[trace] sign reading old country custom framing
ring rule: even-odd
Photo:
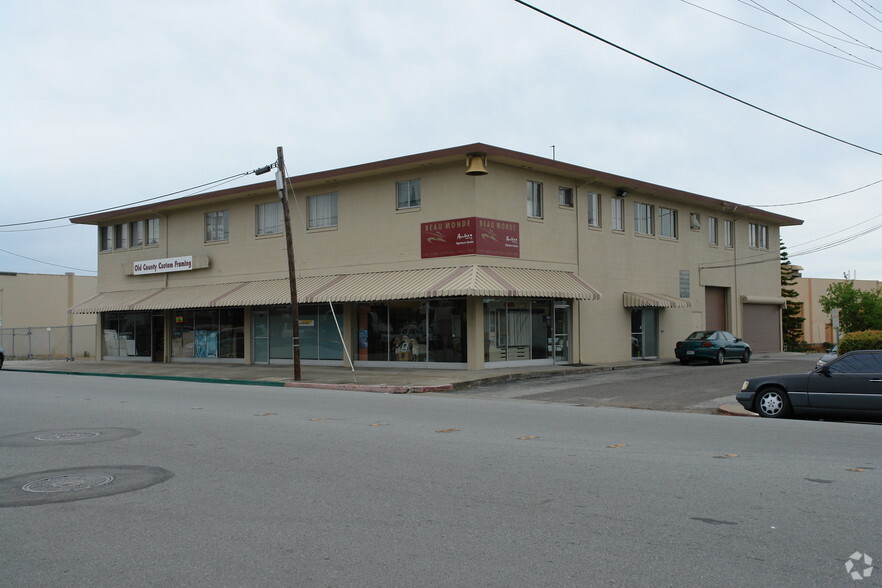
[[[421,258],[430,258],[463,255],[484,255],[519,258],[519,223],[476,217],[467,217],[421,224]]]
[[[193,269],[193,256],[182,256],[172,258],[158,259],[134,262],[133,267],[133,275],[141,275],[162,273],[184,271],[189,271]]]

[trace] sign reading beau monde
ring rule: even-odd
[[[464,218],[425,223],[421,223],[421,258],[428,258],[463,255],[486,255],[519,258],[519,223],[477,217]]]
[[[189,271],[193,269],[193,256],[177,257],[134,262],[133,267],[133,275],[141,275],[173,272],[184,271]]]

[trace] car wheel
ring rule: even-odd
[[[723,365],[725,362],[725,352],[721,349],[716,356],[711,362],[716,364],[717,365]]]
[[[679,360],[682,365],[688,365],[692,362],[691,361],[690,359],[682,358]]]
[[[755,403],[756,412],[762,417],[769,418],[783,418],[789,416],[791,409],[789,399],[785,391],[778,387],[765,388],[760,392]]]
[[[751,351],[749,349],[745,349],[742,356],[740,360],[742,364],[743,363],[748,363],[750,360],[751,355]]]

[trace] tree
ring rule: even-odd
[[[831,284],[826,294],[819,299],[823,311],[829,314],[835,308],[839,308],[840,328],[845,332],[854,332],[870,330],[882,330],[882,289],[878,288],[870,291],[860,290],[854,287],[854,281],[845,281]]]
[[[803,339],[803,323],[805,319],[802,315],[802,302],[795,302],[799,294],[790,287],[796,284],[797,270],[792,266],[784,243],[780,239],[781,287],[781,296],[787,300],[786,306],[782,311],[782,330],[785,349],[796,350]]]

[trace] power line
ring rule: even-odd
[[[115,210],[158,200],[191,191],[209,187],[214,188],[220,185],[234,181],[234,180],[254,173],[256,170],[243,172],[196,186],[133,202],[93,211],[33,221],[28,221],[16,223],[0,224],[0,228],[22,226],[69,219],[73,217],[91,215]]]
[[[871,149],[837,137],[782,116],[727,93],[638,54],[599,36],[575,25],[563,19],[536,7],[522,0],[513,0],[516,2],[532,10],[590,37],[652,65],[711,91],[778,119],[830,139],[882,157],[882,152]]]
[[[832,195],[809,200],[788,203],[776,204],[753,204],[748,206],[759,208],[765,208],[798,205],[822,201],[853,193],[880,183],[882,183],[882,179],[869,184],[847,191]]]
[[[60,268],[73,270],[91,273],[97,273],[97,270],[78,268],[72,267],[48,262],[29,257],[9,251],[0,248],[0,252],[31,261]]]
[[[871,64],[862,60],[851,59],[842,55],[823,50],[788,38],[744,22],[725,15],[694,3],[688,0],[681,0],[681,2],[699,9],[724,19],[744,26],[779,39],[822,54],[854,64],[878,70],[882,70],[882,66]]]

